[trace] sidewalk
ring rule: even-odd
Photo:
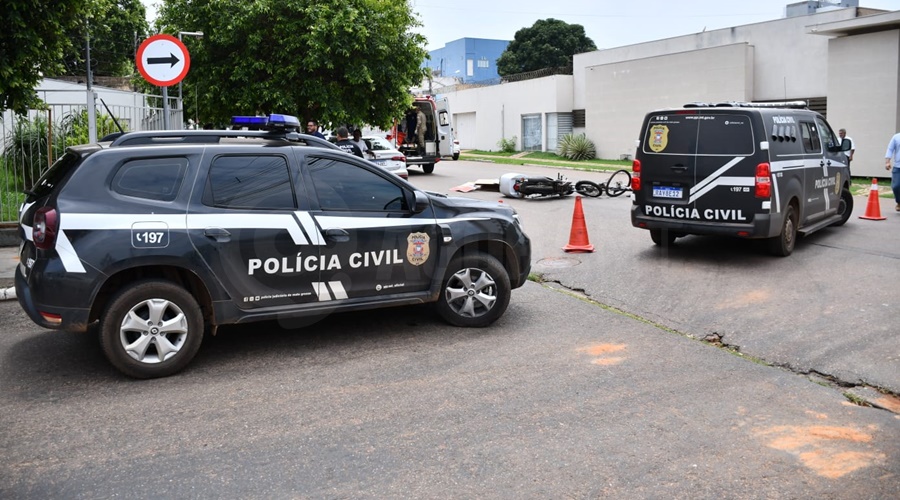
[[[15,270],[19,262],[18,257],[18,247],[8,246],[0,246],[0,293],[5,289],[14,285],[14,276]]]

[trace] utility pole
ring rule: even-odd
[[[179,129],[182,129],[184,125],[184,115],[182,82],[180,80],[178,86],[178,92],[177,107],[179,111],[180,121]],[[188,36],[203,37],[204,33],[200,31],[178,31],[178,37],[179,41],[183,41],[182,36],[184,35]]]
[[[90,51],[90,33],[89,20],[86,23],[86,58],[87,72],[86,77],[87,99],[89,142],[93,143],[97,142],[96,111],[96,96],[93,91],[92,86],[92,75]]]

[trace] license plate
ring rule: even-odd
[[[682,198],[682,188],[680,187],[658,186],[654,186],[652,190],[652,196],[659,198]]]
[[[382,166],[382,167],[386,165],[386,161],[384,160],[376,160],[373,162],[377,165]]]

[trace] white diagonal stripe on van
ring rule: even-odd
[[[310,214],[304,211],[296,211],[294,215],[314,245],[324,245],[325,242],[315,222]]]
[[[729,169],[741,161],[745,157],[735,157],[727,163],[705,178],[693,186],[690,191],[691,196],[691,200],[695,199],[694,194],[704,188],[706,185],[715,180]]]
[[[333,295],[336,300],[345,299],[349,298],[341,282],[339,281],[331,281],[327,283],[331,290]]]
[[[63,230],[60,230],[57,235],[55,248],[67,272],[76,273],[84,273],[86,272],[77,254],[67,236]]]
[[[693,203],[698,199],[714,188],[720,186],[754,186],[755,179],[751,177],[720,177],[712,182],[705,185],[703,189],[696,193],[692,192],[688,203]]]

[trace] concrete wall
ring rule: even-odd
[[[575,55],[573,61],[575,86],[574,93],[574,109],[586,109],[588,87],[585,73],[592,67],[631,60],[645,59],[662,55],[679,53],[719,46],[745,43],[755,47],[753,85],[754,92],[753,99],[760,100],[788,99],[826,96],[827,86],[828,38],[808,34],[808,27],[823,23],[852,19],[857,11],[853,7],[807,16],[782,19],[699,33],[695,34]]]
[[[829,39],[828,120],[834,129],[845,128],[848,135],[854,139],[856,149],[851,169],[854,176],[887,177],[889,173],[884,170],[884,154],[891,137],[900,130],[900,100],[897,95],[900,90],[900,29],[847,37]]]
[[[517,137],[517,149],[522,150],[522,129],[521,116],[538,113],[543,115],[544,126],[543,130],[546,135],[546,113],[567,112],[572,110],[573,81],[571,75],[556,75],[544,78],[446,93],[440,96],[448,98],[451,112],[456,117],[470,113],[475,115],[474,126],[477,133],[471,129],[471,119],[459,119],[454,121],[458,137],[463,148],[498,151],[497,143],[502,138]],[[546,139],[542,142],[546,146]]]
[[[744,43],[588,67],[585,73],[586,100],[585,133],[596,145],[598,157],[617,159],[623,154],[633,155],[643,116],[653,109],[678,107],[690,102],[744,101],[752,99],[754,75],[754,48]]]

